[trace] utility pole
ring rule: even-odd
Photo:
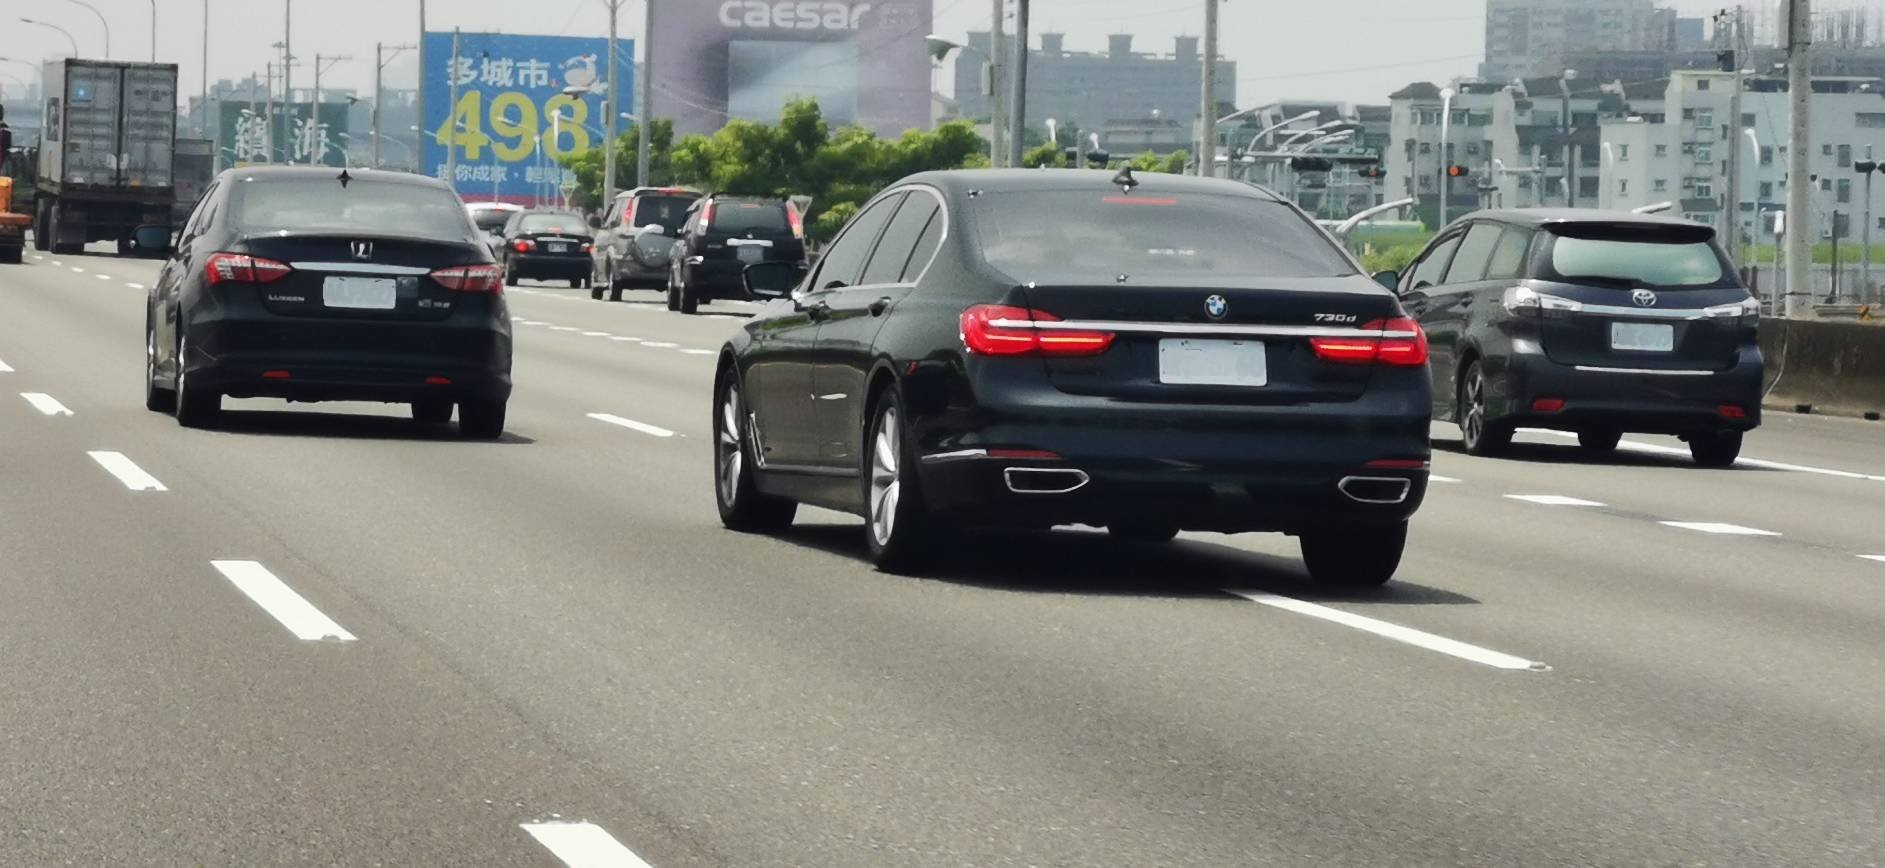
[[[1565,185],[1564,195],[1566,207],[1576,208],[1577,183],[1576,174],[1576,155],[1572,124],[1571,83],[1577,79],[1577,71],[1573,69],[1566,69],[1559,80],[1562,94],[1562,112],[1561,123],[1564,140],[1563,147],[1564,172],[1563,177]]]
[[[1873,146],[1867,144],[1865,159],[1855,166],[1864,176],[1864,203],[1861,234],[1863,246],[1861,256],[1861,285],[1860,294],[1862,303],[1874,303],[1874,294],[1872,279],[1872,233],[1874,218],[1872,184],[1872,176],[1880,168],[1873,155]]]
[[[993,7],[989,55],[989,87],[991,166],[997,168],[1004,166],[1006,151],[1004,144],[1004,128],[1005,124],[1003,90],[1005,10],[1005,0],[992,0]]]
[[[1217,101],[1216,96],[1216,78],[1218,54],[1219,20],[1219,0],[1205,0],[1205,18],[1203,47],[1200,126],[1202,131],[1198,156],[1199,177],[1215,177]]]
[[[607,0],[609,11],[608,57],[608,114],[604,147],[604,188],[603,203],[605,208],[612,203],[616,192],[617,176],[617,143],[620,112],[619,103],[618,50],[617,32],[618,14],[622,0]],[[641,126],[646,128],[645,117]],[[646,110],[643,106],[642,111],[645,116]]]
[[[1797,298],[1811,295],[1813,222],[1810,211],[1810,194],[1813,187],[1811,164],[1812,151],[1811,136],[1811,25],[1810,0],[1788,0],[1787,40],[1791,112],[1786,243],[1787,252],[1785,316],[1792,318],[1797,311]]]
[[[276,63],[268,62],[265,68],[265,75],[264,128],[267,132],[265,138],[266,153],[264,162],[272,164],[275,160],[274,136],[276,128],[273,122],[275,118],[275,95],[274,86],[276,78],[275,71]]]
[[[210,74],[209,65],[210,0],[203,0],[202,5],[203,17],[202,61],[203,77],[197,131],[199,135],[207,133],[208,128],[209,106],[208,102]],[[212,134],[212,140],[220,137]],[[220,111],[217,117],[220,121]]]
[[[422,174],[431,175],[432,168],[425,165],[424,130],[428,122],[424,97],[424,82],[431,71],[427,64],[427,54],[425,46],[427,30],[427,15],[426,0],[418,0],[419,32],[417,41],[420,73],[416,103],[418,131],[415,135],[413,158],[414,167]]]
[[[294,98],[292,87],[291,68],[293,64],[292,45],[292,0],[284,0],[283,81],[284,104],[286,108],[283,118],[282,125],[284,162],[293,162],[287,159],[288,149],[292,144],[291,125],[295,117]]]
[[[1030,0],[1015,0],[1016,14],[1013,58],[1014,68],[1011,83],[1011,103],[1009,107],[1008,143],[1009,167],[1022,167],[1025,149],[1026,111],[1026,92],[1029,52],[1029,28]]]
[[[637,187],[652,185],[651,170],[651,125],[653,121],[652,105],[653,51],[652,35],[655,22],[654,8],[655,0],[644,0],[645,14],[644,27],[640,41],[643,57],[643,62],[638,81],[638,97],[636,101],[636,114],[638,118]],[[605,213],[612,204],[612,200],[605,200],[602,204]]]
[[[1726,178],[1726,248],[1731,262],[1739,269],[1742,264],[1742,239],[1740,209],[1742,181],[1741,144],[1744,128],[1742,121],[1745,85],[1741,70],[1746,57],[1744,11],[1740,6],[1731,11],[1724,10],[1717,19],[1717,29],[1727,28],[1728,37],[1723,66],[1733,76],[1729,112]]]

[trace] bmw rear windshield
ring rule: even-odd
[[[274,178],[245,178],[235,186],[233,205],[233,223],[242,233],[290,232],[372,234],[473,241],[473,224],[460,200],[447,189],[421,184],[365,181],[357,178],[344,185],[335,179],[320,177]]]
[[[1302,278],[1356,275],[1353,264],[1320,229],[1283,204],[1253,196],[1054,190],[980,194],[971,200],[972,222],[983,257],[990,265],[1016,279],[1141,284],[1200,278]]]
[[[1733,288],[1739,285],[1730,265],[1712,242],[1713,232],[1705,227],[1667,227],[1620,224],[1616,225],[1573,225],[1551,228],[1538,277],[1557,282],[1620,288],[1683,289]]]

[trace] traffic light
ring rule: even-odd
[[[1452,165],[1447,167],[1446,172],[1447,176],[1451,178],[1465,178],[1470,176],[1470,171],[1467,167],[1459,165]]]
[[[1384,168],[1377,164],[1370,164],[1359,169],[1358,173],[1360,177],[1373,180],[1380,180],[1385,178],[1387,174]]]
[[[1333,168],[1333,161],[1326,158],[1314,157],[1296,157],[1291,160],[1291,168],[1298,173],[1330,172]]]

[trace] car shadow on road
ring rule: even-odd
[[[456,424],[428,425],[405,418],[369,414],[288,410],[226,410],[216,428],[224,432],[251,435],[337,439],[440,441],[485,445],[530,445],[536,440],[507,430],[498,440],[476,440],[461,438]]]
[[[1575,444],[1545,444],[1529,442],[1514,442],[1499,457],[1506,459],[1541,464],[1658,468],[1697,468],[1692,459],[1681,455],[1644,452],[1622,449],[1609,453],[1592,453]],[[1463,441],[1436,437],[1431,440],[1433,449],[1464,455]],[[1772,472],[1771,468],[1737,465],[1730,468],[1722,468],[1710,472]]]
[[[1162,546],[1119,543],[1104,533],[1081,529],[1058,529],[1051,532],[969,532],[950,538],[923,567],[903,573],[909,577],[1004,592],[1183,599],[1235,599],[1236,592],[1267,592],[1303,600],[1394,605],[1477,605],[1477,599],[1400,579],[1380,588],[1334,592],[1311,581],[1298,559],[1273,556],[1206,541],[1183,539]],[[803,546],[862,561],[867,558],[865,531],[860,525],[797,525],[780,538]]]

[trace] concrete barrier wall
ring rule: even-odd
[[[1769,385],[1779,382],[1770,395],[1769,405],[1787,407],[1800,403],[1813,404],[1816,412],[1848,414],[1885,411],[1885,326],[1821,321],[1765,319],[1762,323],[1760,335]]]

